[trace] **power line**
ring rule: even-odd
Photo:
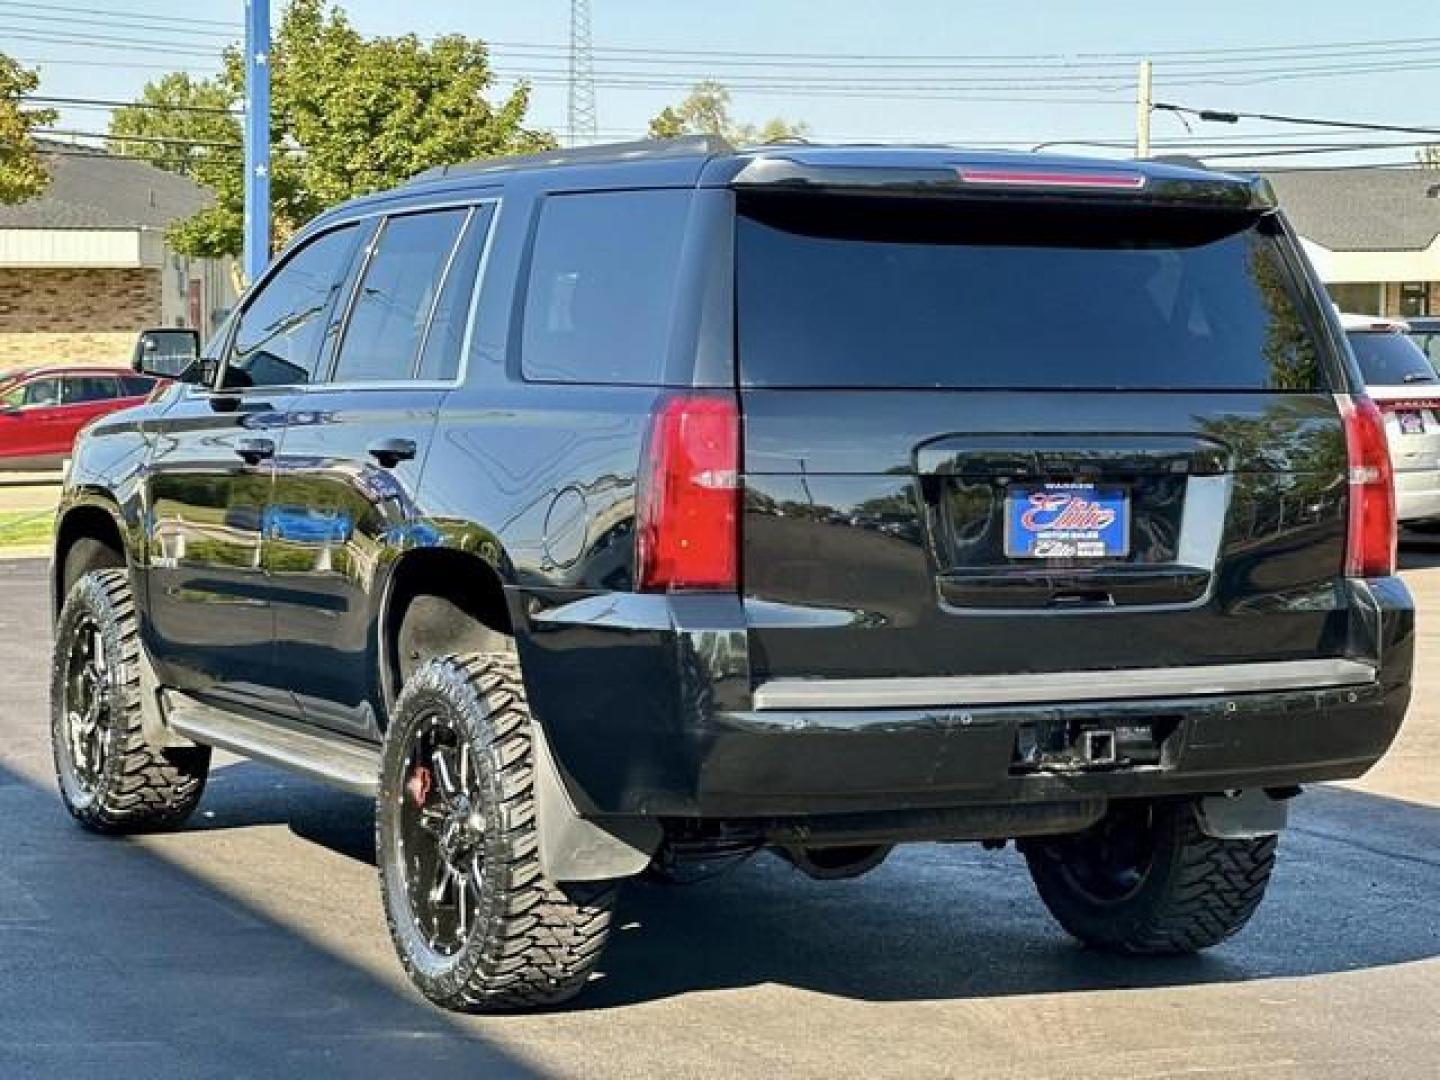
[[[73,144],[76,149],[60,149],[55,143],[36,146],[35,151],[41,157],[47,156],[101,158],[138,161],[155,166],[152,158],[141,155],[117,152],[98,147],[85,147],[80,144]],[[205,159],[210,162],[243,166],[243,158],[218,155]],[[22,148],[17,144],[11,144],[5,148],[13,150]]]
[[[112,9],[61,5],[47,3],[25,2],[21,0],[0,0],[0,7],[30,9],[45,13],[60,12],[91,15],[102,15],[137,20],[146,20],[168,24],[204,25],[231,28],[238,32],[244,28],[241,23],[231,21],[167,15],[150,15],[143,13],[116,13]]]
[[[1368,151],[1384,149],[1420,148],[1431,144],[1426,141],[1402,141],[1398,142],[1374,142],[1366,144],[1351,144],[1343,146],[1291,147],[1264,150],[1203,155],[1208,160],[1263,158],[1297,155],[1309,155],[1325,153]]]
[[[153,70],[170,72],[178,70],[183,70],[191,74],[216,75],[221,70],[217,68],[205,68],[189,64],[172,64],[114,61],[106,60],[107,67],[114,70]],[[33,65],[95,67],[95,60],[88,59],[24,56],[14,56],[13,59],[22,64]]]
[[[734,89],[772,90],[783,86],[807,89],[823,86],[873,86],[897,90],[927,91],[960,88],[1018,89],[1013,85],[1020,77],[1013,74],[935,78],[919,82],[905,82],[915,74],[861,75],[790,74],[774,73],[727,73],[723,80]],[[1189,85],[1238,84],[1246,80],[1263,81],[1433,69],[1440,66],[1440,61],[1416,59],[1354,62],[1302,67],[1254,67],[1225,70],[1223,75],[1201,69],[1173,69],[1166,72],[1164,81],[1172,86]],[[0,25],[0,29],[24,40],[105,50],[211,57],[215,51],[187,43],[158,42],[153,39],[71,32],[45,33],[35,28]],[[1044,74],[1026,74],[1022,80],[1037,89],[1065,86],[1120,90],[1129,77],[1127,72],[1053,72],[1051,63]],[[681,76],[673,70],[606,72],[606,80],[617,86],[632,78],[672,81]],[[569,68],[528,68],[515,73],[519,78],[553,75],[572,76]],[[666,64],[679,62],[674,59],[657,56],[651,61]],[[572,0],[584,6],[588,0]]]
[[[67,136],[77,138],[91,138],[106,139],[121,143],[133,142],[169,146],[182,146],[194,148],[226,149],[239,150],[243,149],[243,143],[201,140],[187,138],[106,133],[67,129],[37,127],[32,129],[35,134]]]
[[[1355,61],[1358,57],[1430,51],[1440,40],[1439,36],[1261,46],[1056,54],[912,54],[801,52],[689,49],[646,46],[606,46],[593,49],[594,55],[618,63],[646,63],[646,57],[672,64],[720,64],[730,66],[881,67],[894,68],[899,66],[1009,68],[1039,64],[1049,68],[1111,67],[1127,69],[1137,57],[1167,57],[1189,65],[1218,65],[1329,57]],[[7,12],[13,18],[144,31],[235,39],[242,24],[227,20],[114,12],[108,9],[0,0],[0,9],[25,9]],[[567,57],[570,46],[555,43],[487,41],[491,49],[526,51],[556,58]],[[53,13],[64,12],[103,18],[71,18]],[[188,41],[181,48],[194,48]]]
[[[71,107],[92,107],[110,109],[136,109],[186,113],[237,116],[243,116],[244,110],[240,108],[229,108],[164,104],[150,102],[34,95],[22,96],[21,100],[30,104],[57,105]]]
[[[0,2],[0,16],[32,22],[41,23],[40,27],[25,29],[40,29],[55,24],[70,26],[91,27],[112,30],[137,30],[149,33],[158,32],[170,35],[198,37],[221,41],[234,41],[234,35],[221,31],[202,30],[170,25],[168,20],[162,25],[106,19],[87,18],[59,15],[48,12],[39,14],[2,10],[8,6]]]
[[[1392,125],[1276,114],[1243,112],[1205,109],[1168,103],[1156,102],[1155,109],[1193,116],[1201,120],[1234,124],[1243,119],[1365,131],[1435,135],[1440,137],[1440,128]]]
[[[596,46],[597,58],[615,54],[648,54],[664,57],[686,56],[690,57],[828,61],[871,61],[883,64],[932,61],[946,63],[954,61],[995,62],[1011,61],[1051,64],[1058,61],[1109,60],[1129,68],[1134,60],[1147,57],[1196,58],[1194,62],[1223,62],[1219,57],[1234,56],[1237,62],[1277,54],[1283,56],[1337,51],[1342,56],[1370,48],[1432,46],[1440,42],[1440,37],[1383,39],[1284,46],[1263,46],[1223,49],[1165,50],[1148,49],[1136,52],[1103,52],[1007,54],[920,54],[781,52],[693,49],[654,47]],[[563,45],[532,42],[508,42],[495,40],[486,43],[495,48],[563,50]]]
[[[9,37],[34,43],[117,51],[154,53],[215,57],[217,50],[186,44],[173,44],[146,39],[70,33],[55,34],[39,32],[35,28],[6,26],[0,26],[0,31]]]

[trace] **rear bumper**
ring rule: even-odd
[[[1409,701],[1414,616],[1406,587],[1394,578],[1352,583],[1355,627],[1348,656],[1316,660],[1141,671],[1083,672],[1007,679],[791,681],[754,684],[749,674],[746,609],[735,597],[609,595],[555,604],[534,615],[535,594],[514,597],[526,678],[537,719],[544,725],[572,797],[583,815],[746,818],[924,810],[977,805],[1056,802],[1085,797],[1142,797],[1288,785],[1358,776],[1376,762],[1394,739]],[[1158,720],[1165,733],[1158,761],[1141,765],[1042,767],[1026,762],[1023,749],[1035,732],[1073,724],[1126,730]]]

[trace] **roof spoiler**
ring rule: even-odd
[[[902,194],[937,194],[989,198],[1002,194],[1018,198],[1102,199],[1113,202],[1187,205],[1220,209],[1264,211],[1279,206],[1273,190],[1265,178],[1194,170],[1153,170],[1148,163],[1102,162],[1079,164],[1005,160],[1001,162],[967,161],[953,164],[880,166],[807,162],[769,152],[750,160],[728,182],[738,189],[790,189],[850,191]]]

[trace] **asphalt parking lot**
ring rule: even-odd
[[[466,1018],[436,1012],[410,991],[394,961],[383,924],[371,855],[371,819],[366,802],[252,764],[221,758],[197,818],[181,833],[116,841],[89,836],[71,824],[55,795],[45,731],[48,650],[43,562],[0,562],[0,843],[0,1077],[441,1077],[556,1076],[893,1077],[1435,1077],[1440,1056],[1440,749],[1440,621],[1440,547],[1403,556],[1422,611],[1416,704],[1393,755],[1360,784],[1312,790],[1297,807],[1268,902],[1243,936],[1201,958],[1139,962],[1094,955],[1071,943],[1045,916],[1016,855],[964,846],[917,846],[860,881],[820,885],[765,856],[725,878],[685,888],[632,887],[598,983],[578,1004],[550,1015]]]

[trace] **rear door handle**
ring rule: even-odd
[[[257,465],[266,460],[273,458],[276,452],[276,445],[273,440],[266,438],[246,438],[238,441],[235,448],[235,453],[249,465]]]
[[[383,468],[392,469],[402,462],[413,460],[417,456],[418,448],[414,440],[403,438],[386,438],[378,441],[370,445],[367,452]]]

